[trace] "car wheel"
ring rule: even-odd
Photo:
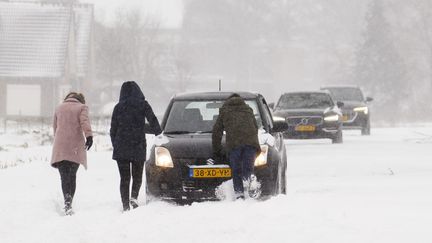
[[[343,136],[342,129],[339,129],[334,138],[332,138],[332,143],[335,144],[342,144],[343,142]]]
[[[275,191],[275,195],[281,194],[283,189],[283,184],[282,161],[280,161],[279,164],[280,164],[278,168],[277,174],[276,185],[275,184],[276,189]]]
[[[148,204],[158,199],[157,198],[154,194],[153,195],[149,187],[149,183],[148,176],[149,175],[145,174],[146,175],[144,179],[143,177],[143,181],[145,189],[145,203]],[[153,187],[152,189],[154,189]]]
[[[261,187],[261,198],[265,198],[270,197],[274,195],[278,192],[278,171],[276,171],[274,170],[268,178],[264,178],[260,181]]]
[[[284,168],[286,167],[284,157],[282,157],[278,164],[277,170],[276,172],[276,176],[275,180],[273,184],[274,185],[274,189],[271,194],[273,196],[275,196],[281,194],[286,194],[286,185],[285,170]]]
[[[281,175],[282,175],[281,180],[281,186],[280,193],[282,194],[286,194],[286,174],[287,162],[286,151],[285,146],[282,152],[282,158]]]
[[[370,135],[370,129],[371,131],[370,124],[370,120],[368,120],[366,124],[362,129],[361,131],[361,135],[366,135],[366,136]]]
[[[145,201],[146,205],[150,203],[152,200],[152,196],[149,190],[147,180],[143,180],[145,181],[145,193],[146,191],[145,197]]]

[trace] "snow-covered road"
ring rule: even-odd
[[[58,172],[50,167],[46,160],[50,155],[50,146],[37,147],[27,141],[28,147],[6,147],[0,151],[0,161],[21,159],[30,162],[0,170],[0,243],[28,242],[61,243],[162,242],[269,242],[366,243],[432,242],[430,228],[432,221],[432,126],[427,127],[383,128],[373,130],[373,135],[369,137],[360,136],[358,131],[345,132],[344,144],[334,145],[328,140],[286,140],[288,159],[288,194],[262,202],[253,200],[198,203],[187,206],[177,206],[163,202],[154,202],[127,213],[122,213],[118,185],[119,176],[115,162],[111,160],[111,154],[100,146],[97,153],[93,150],[89,154],[89,170],[79,169],[77,192],[74,204],[75,216],[67,217],[61,215],[62,199]],[[4,133],[0,138],[0,147],[10,140],[30,139]],[[107,142],[104,137],[95,142]],[[144,192],[139,200],[144,203]]]

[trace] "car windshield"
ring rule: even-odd
[[[167,120],[164,130],[165,134],[175,134],[198,133],[211,133],[215,123],[219,114],[219,110],[222,106],[224,101],[220,100],[214,101],[175,101],[172,106],[169,114]],[[252,108],[259,128],[263,127],[260,114],[256,100],[245,100],[246,104]]]
[[[331,98],[328,94],[320,93],[295,93],[291,94],[286,94],[281,97],[276,108],[281,109],[318,109],[330,107],[334,105],[334,104]]]
[[[338,101],[364,101],[364,98],[362,93],[360,89],[358,88],[326,88],[324,89],[329,90],[334,99]]]

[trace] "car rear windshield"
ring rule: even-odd
[[[294,94],[286,94],[281,97],[276,108],[281,109],[318,109],[330,107],[334,105],[333,101],[329,95],[324,93],[296,93]]]
[[[364,101],[364,98],[362,93],[360,89],[358,88],[351,88],[347,87],[349,88],[326,88],[324,89],[329,90],[334,99],[338,101]]]
[[[219,114],[219,110],[225,102],[221,100],[217,101],[201,101],[175,101],[172,106],[168,116],[164,131],[167,134],[205,133],[211,133]],[[259,128],[263,127],[260,114],[256,100],[244,100],[253,110]]]

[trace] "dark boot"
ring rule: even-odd
[[[124,211],[129,211],[130,209],[129,201],[124,201],[122,202],[123,206],[123,211],[126,212]]]
[[[73,210],[72,209],[72,196],[68,194],[66,194],[65,197],[65,208],[64,206],[65,215],[70,216],[74,214]]]
[[[130,204],[134,210],[135,209],[138,207],[139,207],[138,202],[136,198],[131,198],[130,200]]]

